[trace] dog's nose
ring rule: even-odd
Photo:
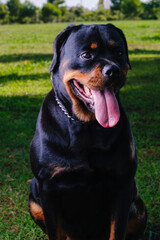
[[[102,70],[102,74],[107,77],[110,78],[118,77],[120,74],[120,69],[118,65],[105,65]]]

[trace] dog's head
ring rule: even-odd
[[[99,123],[104,127],[112,127],[116,125],[120,117],[120,112],[116,96],[120,89],[125,83],[127,72],[131,68],[129,63],[127,43],[123,32],[112,24],[107,24],[105,25],[70,25],[59,34],[56,38],[53,45],[54,55],[52,63],[50,67],[50,72],[53,72],[53,84],[57,91],[63,91],[71,100],[74,113],[81,121],[90,121],[96,118]]]

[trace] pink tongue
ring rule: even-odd
[[[110,91],[106,89],[105,88],[104,92],[97,90],[91,90],[93,98],[94,98],[95,106],[95,114],[96,118],[100,125],[101,125],[105,128],[107,128],[115,126],[118,122],[120,117],[120,113],[118,104],[117,100],[113,91]]]

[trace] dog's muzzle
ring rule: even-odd
[[[118,65],[114,64],[115,65],[105,65],[102,70],[102,74],[109,79],[112,78],[118,78],[120,75],[120,67]]]

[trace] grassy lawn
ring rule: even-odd
[[[27,201],[29,189],[27,184],[27,180],[33,177],[30,167],[29,156],[29,145],[33,136],[38,112],[44,97],[51,87],[50,75],[48,71],[52,58],[52,43],[55,37],[67,24],[48,24],[44,25],[18,25],[0,26],[0,215],[0,239],[7,240],[23,240],[44,239],[44,235],[34,223],[31,219],[28,212]],[[148,219],[146,239],[152,240],[156,240],[160,239],[160,160],[160,57],[160,21],[130,21],[118,22],[112,23],[124,30],[129,46],[129,52],[132,68],[128,75],[128,82],[121,92],[121,98],[130,120],[137,148],[139,164],[136,177],[140,193],[147,206],[148,214]]]

